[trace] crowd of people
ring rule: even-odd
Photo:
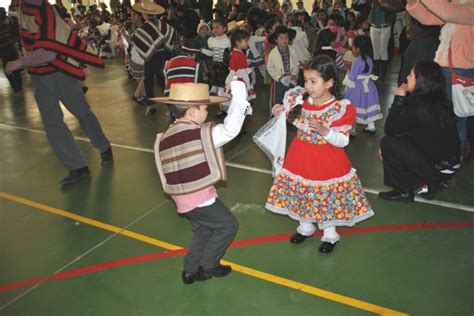
[[[182,277],[186,284],[227,275],[231,269],[218,263],[237,230],[237,221],[218,199],[214,184],[225,177],[221,147],[240,133],[246,116],[252,113],[251,104],[268,102],[259,98],[259,90],[269,88],[269,115],[275,117],[263,129],[269,131],[287,127],[282,117],[297,128],[297,134],[284,158],[266,149],[277,170],[265,207],[272,212],[287,215],[300,223],[290,242],[299,244],[315,232],[315,223],[324,232],[319,252],[331,253],[340,238],[336,231],[336,226],[351,226],[374,215],[361,183],[344,149],[357,134],[357,123],[370,137],[378,132],[375,123],[383,118],[377,83],[387,75],[388,62],[399,52],[402,56],[397,89],[384,126],[385,136],[381,139],[380,154],[384,170],[384,184],[393,189],[379,194],[380,198],[393,201],[414,202],[414,191],[422,187],[421,196],[430,200],[447,187],[447,182],[471,156],[470,141],[473,131],[468,117],[474,115],[474,104],[460,115],[458,100],[450,94],[456,76],[474,78],[473,25],[474,2],[467,0],[454,1],[416,0],[355,0],[348,9],[343,0],[316,0],[308,13],[302,1],[276,1],[218,0],[213,9],[207,1],[141,0],[134,4],[111,2],[111,13],[105,4],[88,8],[78,3],[69,13],[60,2],[52,6],[45,0],[24,0],[16,14],[8,16],[0,11],[0,50],[6,72],[14,91],[21,90],[20,68],[26,67],[31,74],[36,98],[48,138],[60,160],[70,172],[60,183],[68,184],[90,175],[87,163],[62,118],[59,100],[77,117],[106,164],[113,161],[112,149],[84,95],[84,87],[80,83],[90,72],[85,65],[104,67],[104,58],[123,58],[129,75],[137,84],[132,98],[146,109],[147,116],[155,113],[155,102],[169,104],[170,128],[158,137],[155,147],[156,160],[164,191],[172,196],[180,213],[186,214],[193,224],[194,236],[187,256]],[[224,123],[216,126],[206,124],[207,104],[219,103],[219,117],[225,117]],[[44,14],[56,17],[57,24],[36,18],[37,25],[21,22]],[[165,96],[156,98],[155,80]],[[28,53],[18,59],[20,46]],[[201,139],[199,146],[189,142]],[[35,32],[41,26],[41,35]],[[21,38],[21,45],[14,39]]]

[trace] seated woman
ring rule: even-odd
[[[386,135],[381,141],[381,156],[383,160],[384,174],[384,184],[394,190],[379,193],[380,198],[396,201],[410,202],[414,200],[414,190],[423,185],[428,183],[428,192],[421,194],[424,198],[433,199],[437,193],[447,187],[446,181],[460,168],[460,145],[451,104],[446,95],[444,78],[441,68],[437,63],[430,61],[423,61],[416,64],[409,74],[406,84],[402,84],[395,92],[395,98],[388,115],[385,126]]]

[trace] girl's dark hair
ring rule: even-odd
[[[373,58],[372,57],[372,53],[373,53],[370,36],[369,37],[365,35],[358,35],[354,40],[353,46],[360,49],[361,58],[363,59],[365,64],[364,68],[363,73],[367,73],[369,70],[369,66],[367,61],[367,57]]]
[[[335,98],[339,100],[343,98],[343,95],[341,91],[340,83],[338,80],[338,70],[336,65],[333,59],[326,55],[317,55],[308,63],[306,65],[304,69],[306,71],[315,71],[320,74],[324,81],[328,81],[332,79],[334,83],[332,87],[330,88],[330,92]],[[302,105],[298,105],[293,108],[290,112],[287,119],[291,124],[301,113],[302,109]],[[305,101],[308,97],[308,94],[304,93],[303,98]]]
[[[453,124],[452,115],[453,115],[452,104],[447,97],[446,88],[446,82],[441,67],[436,62],[430,61],[420,61],[413,67],[416,80],[414,91],[408,96],[407,101],[411,104],[422,104],[419,108],[418,114],[421,120],[433,121],[429,119],[434,117],[434,118],[439,121],[442,127],[444,127],[449,124]]]
[[[239,42],[250,37],[250,35],[247,31],[240,29],[238,29],[233,32],[232,33],[230,40],[232,48],[236,48],[238,42]]]
[[[335,98],[339,100],[343,98],[340,87],[340,84],[338,80],[338,69],[333,59],[326,55],[317,55],[306,65],[305,70],[310,70],[317,71],[325,81],[333,80],[334,84],[330,91]]]
[[[416,84],[412,95],[425,95],[429,94],[446,99],[446,87],[445,78],[442,72],[441,68],[436,62],[430,61],[419,61],[414,67],[414,71],[416,79]]]
[[[340,27],[343,26],[344,21],[343,17],[339,14],[335,13],[336,14],[331,14],[329,17],[329,19],[334,21],[336,25]]]
[[[318,36],[317,43],[318,48],[320,48],[324,46],[331,46],[332,42],[335,40],[337,35],[330,30],[328,29],[324,29],[320,31]]]
[[[227,28],[227,21],[224,19],[214,19],[212,23],[215,24],[220,24],[223,28]]]
[[[272,17],[265,21],[264,26],[265,30],[266,30],[271,33],[272,31],[272,27],[277,23],[279,23],[279,20],[277,18],[273,17]]]

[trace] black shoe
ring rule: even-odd
[[[322,242],[319,247],[318,250],[319,252],[329,254],[327,253],[331,253],[334,249],[337,243],[338,242],[333,243],[327,242]]]
[[[202,274],[200,276],[201,280],[205,280],[210,278],[213,277],[218,277],[218,278],[226,276],[232,272],[232,270],[231,266],[223,265],[219,264],[218,266],[207,270],[202,268],[201,269]]]
[[[404,190],[400,191],[401,190],[394,189],[394,190],[383,192],[379,192],[378,196],[381,198],[392,201],[407,202],[413,202],[414,200],[414,195],[413,191],[408,190]]]
[[[448,185],[446,182],[442,181],[437,183],[428,184],[428,191],[423,193],[419,193],[420,197],[424,198],[428,200],[433,200],[437,194],[445,190],[448,186]]]
[[[62,185],[73,183],[78,181],[82,179],[90,177],[90,169],[86,166],[87,167],[80,168],[69,172],[68,176],[64,177],[65,178],[60,179],[59,184]]]
[[[101,164],[103,165],[111,163],[114,161],[112,149],[110,146],[107,150],[101,153],[100,154],[101,160]]]
[[[303,242],[308,238],[311,236],[305,236],[297,232],[291,236],[289,240],[290,242],[295,244],[299,244]]]
[[[83,86],[82,88],[83,94],[86,94],[89,89],[87,86]]]
[[[191,284],[195,282],[196,281],[201,281],[205,280],[202,275],[202,269],[200,268],[197,272],[193,273],[184,271],[182,273],[182,279],[183,283],[187,284]]]

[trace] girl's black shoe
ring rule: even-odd
[[[290,242],[295,244],[299,244],[303,242],[308,238],[311,236],[305,236],[297,232],[291,236],[289,240]]]
[[[319,252],[329,254],[327,253],[331,253],[334,249],[337,243],[338,242],[334,243],[326,242],[322,242],[319,247],[318,250]]]

